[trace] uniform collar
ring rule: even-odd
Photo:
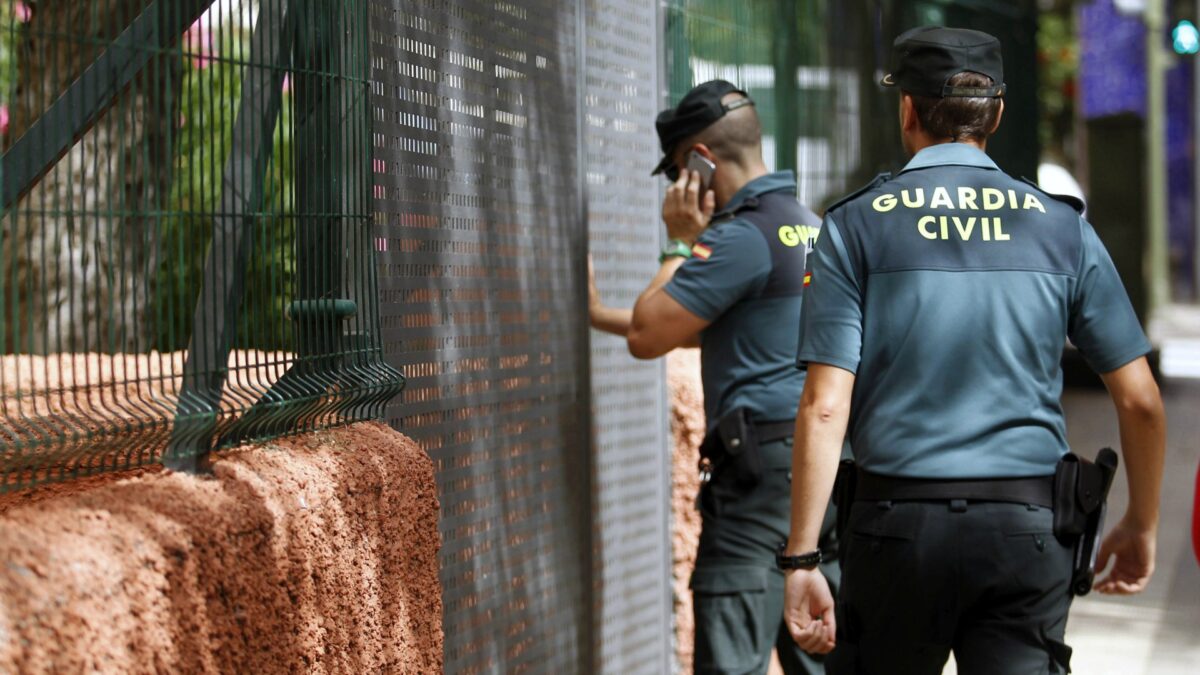
[[[746,201],[768,193],[787,190],[795,194],[796,186],[796,180],[794,172],[790,170],[786,170],[767,174],[754,179],[749,182],[736,192],[722,210],[724,212],[734,212]]]
[[[998,170],[998,166],[994,162],[985,152],[973,146],[963,143],[949,142],[929,146],[916,153],[904,168],[902,172],[935,166],[958,165]]]

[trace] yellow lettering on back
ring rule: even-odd
[[[930,205],[930,208],[936,208],[943,207],[951,209],[954,209],[954,205],[946,188],[939,186],[934,189]]]
[[[796,227],[789,225],[785,225],[780,227],[779,226],[778,235],[780,240],[785,246],[792,247],[798,246],[801,240],[799,233]]]
[[[936,223],[936,217],[927,215],[919,219],[917,225],[920,234],[926,239],[933,240],[937,239],[937,233],[929,230],[925,227],[930,224]]]
[[[925,197],[923,188],[915,188],[916,199],[909,199],[909,190],[906,189],[902,191],[901,195],[904,205],[909,208],[919,208],[924,205]]]
[[[997,210],[1003,207],[1004,201],[1003,193],[999,190],[994,188],[982,188],[983,208],[986,210]]]
[[[1001,219],[997,217],[994,220],[994,237],[996,241],[1009,241],[1010,237],[1008,234],[1003,232]]]
[[[1007,191],[1009,199],[1010,208],[1014,210],[1018,208],[1017,199],[1015,190],[1009,189]]]
[[[953,221],[962,241],[969,241],[975,225],[977,218],[972,216],[968,218],[965,226],[958,217],[953,217]]]
[[[978,210],[977,201],[977,197],[975,189],[970,187],[958,187],[958,205],[960,209],[964,209]]]
[[[883,194],[873,200],[872,205],[877,212],[887,212],[893,209],[897,203],[895,196],[891,194]]]
[[[1023,209],[1036,209],[1045,214],[1046,210],[1038,198],[1030,193],[1026,193],[1023,205]]]

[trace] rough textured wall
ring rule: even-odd
[[[433,673],[442,671],[441,591],[437,571],[437,506],[431,461],[413,442],[379,423],[362,423],[221,454],[212,480],[167,473],[149,474],[72,493],[63,490],[31,500],[8,500],[0,523],[0,672],[42,673],[73,672]]]
[[[694,567],[701,524],[695,501],[699,486],[698,470],[699,448],[705,432],[705,421],[698,349],[674,350],[668,357],[668,382],[671,400],[671,427],[674,444],[672,470],[672,528],[673,578],[677,652],[681,672],[690,673],[693,668],[693,643],[694,627],[691,590],[687,587]]]

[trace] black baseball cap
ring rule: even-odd
[[[1003,68],[1000,43],[997,38],[981,31],[932,26],[909,29],[894,40],[892,70],[880,81],[883,86],[897,86],[908,93],[937,98],[948,97],[1002,97],[1006,89],[1003,79]],[[965,71],[975,72],[990,77],[995,85],[989,87],[953,87],[946,84],[951,77]]]
[[[656,175],[668,169],[672,163],[672,153],[679,142],[703,130],[721,118],[728,112],[754,103],[746,93],[728,81],[722,80],[712,80],[696,86],[683,97],[675,108],[669,108],[659,113],[656,119],[655,124],[664,156],[651,175]],[[746,98],[723,105],[720,99],[731,93],[738,93]]]

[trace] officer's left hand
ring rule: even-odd
[[[1104,578],[1097,581],[1093,587],[1100,593],[1118,595],[1129,595],[1139,593],[1144,589],[1153,573],[1155,564],[1156,532],[1154,528],[1140,528],[1123,518],[1104,539],[1098,552],[1095,571],[1099,572],[1108,566],[1110,558],[1115,559],[1112,568]]]
[[[692,244],[696,241],[710,220],[715,209],[715,193],[710,189],[700,195],[700,173],[684,169],[680,173],[680,177],[668,187],[662,209],[662,216],[667,228],[668,237]]]
[[[828,654],[835,646],[836,625],[833,599],[826,579],[819,570],[790,570],[786,572],[785,591],[784,620],[793,639],[804,651],[814,654]]]

